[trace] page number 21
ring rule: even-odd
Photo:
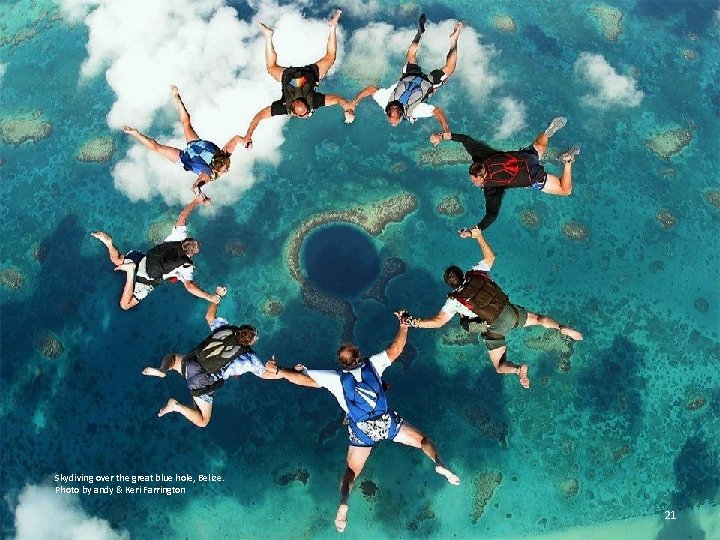
[[[674,511],[667,511],[666,509],[665,514],[665,519],[668,520],[674,520],[676,519]]]

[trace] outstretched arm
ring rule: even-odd
[[[502,198],[505,190],[504,188],[486,188],[484,191],[486,202],[486,214],[478,224],[477,227],[483,230],[487,229],[498,217],[502,202]]]
[[[395,361],[401,354],[406,344],[409,324],[406,322],[401,315],[401,311],[395,314],[400,321],[400,324],[396,335],[393,341],[385,351],[386,352],[391,363]]]
[[[219,304],[221,296],[217,294],[210,294],[205,291],[201,288],[193,281],[188,280],[183,282],[183,284],[188,292],[193,295],[200,298],[204,299],[213,304]]]
[[[471,237],[476,239],[481,249],[483,257],[482,261],[487,265],[488,269],[492,268],[495,259],[495,255],[490,246],[484,237],[480,228],[476,227],[471,229]]]
[[[447,118],[443,110],[439,107],[435,106],[435,108],[433,112],[433,116],[437,119],[441,126],[443,132],[449,132],[450,130],[447,120]]]
[[[245,148],[250,149],[252,146],[252,136],[255,130],[261,121],[265,120],[271,117],[271,106],[267,106],[262,109],[253,117],[245,135],[245,136],[236,135],[232,138],[228,142],[223,148],[226,152],[233,153],[238,143],[241,143]]]
[[[378,91],[378,86],[370,85],[360,91],[350,103],[353,109],[363,100]]]
[[[292,369],[280,367],[273,358],[265,364],[266,372],[270,372],[271,376],[262,378],[280,378],[285,379],[296,385],[317,388],[321,388],[321,385],[318,383],[308,375],[301,371],[305,368],[299,365]]]
[[[217,312],[219,305],[219,300],[218,303],[210,302],[205,317],[208,324],[211,324],[217,317]],[[221,300],[227,293],[227,287],[218,286],[216,289],[216,294]]]
[[[430,318],[411,318],[409,321],[411,326],[417,328],[439,328],[443,326],[453,318],[453,314],[441,310],[434,316]]]
[[[194,209],[199,205],[205,203],[205,197],[201,194],[199,194],[182,210],[177,219],[176,224],[177,227],[186,226],[188,218]]]

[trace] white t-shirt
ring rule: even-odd
[[[179,267],[167,274],[163,274],[163,281],[173,277],[184,283],[184,282],[193,280],[194,265],[187,267]],[[187,226],[174,226],[169,236],[164,239],[164,242],[180,241],[184,240],[188,237]]]
[[[432,117],[435,109],[435,106],[425,103],[418,103],[413,109],[408,120],[412,122],[419,118],[423,118]],[[382,88],[377,90],[372,96],[373,100],[384,110],[388,103],[398,83],[395,83],[394,85],[388,88]]]
[[[462,316],[472,319],[477,318],[477,315],[457,300],[453,298],[448,297],[445,303],[440,310],[453,316],[458,313]],[[471,268],[475,271],[489,272],[491,267],[483,260]]]
[[[304,372],[324,388],[328,389],[334,396],[343,410],[347,413],[348,409],[344,396],[340,373],[334,370],[307,370]],[[382,352],[372,356],[368,359],[378,374],[381,377],[384,371],[391,363],[386,351]],[[350,371],[359,383],[361,380],[361,368],[359,367]]]

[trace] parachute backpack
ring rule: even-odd
[[[232,325],[225,326],[214,332],[196,347],[193,352],[199,364],[204,371],[209,374],[216,374],[238,357],[248,352],[253,352],[251,347],[240,344],[237,338],[236,332],[239,331],[239,327]]]
[[[366,360],[362,363],[361,372],[361,380],[357,381],[351,372],[345,371],[340,373],[344,396],[348,409],[348,417],[352,423],[363,422],[380,417],[388,411],[388,406],[381,378],[372,365]]]
[[[462,285],[455,291],[447,296],[456,300],[469,309],[489,325],[493,323],[502,310],[508,302],[509,298],[496,283],[487,276],[485,272],[477,271],[470,271],[465,273],[465,278]]]
[[[524,173],[530,176],[530,169],[527,161],[507,153],[501,153],[492,156],[485,161],[484,165],[486,172],[485,185],[501,186],[510,185],[520,173]]]
[[[177,268],[184,266],[192,266],[192,259],[183,252],[182,245],[184,241],[177,241],[165,242],[154,247],[149,250],[146,256],[146,271],[153,284],[157,284],[162,282],[162,276],[171,272]]]
[[[417,105],[425,101],[432,92],[433,85],[426,77],[418,75],[406,75],[399,80],[390,98],[390,103],[395,101],[401,104],[406,118],[410,119],[412,112]]]
[[[311,111],[315,108],[310,98],[319,84],[315,73],[311,68],[305,67],[289,67],[284,70],[281,81],[283,96],[287,113],[292,115],[293,111],[293,102],[299,99],[303,100]],[[298,87],[292,81],[296,79],[305,79]]]

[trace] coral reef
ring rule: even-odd
[[[279,476],[275,479],[275,483],[279,485],[284,486],[288,484],[293,481],[302,482],[303,485],[306,485],[310,477],[310,473],[306,470],[302,468],[298,468],[298,469],[284,473]]]
[[[678,153],[691,143],[693,136],[692,130],[687,128],[675,128],[656,134],[645,140],[645,145],[648,150],[659,157],[665,160],[669,160],[671,156]]]
[[[463,409],[463,414],[472,427],[481,432],[486,438],[498,441],[502,447],[507,447],[508,426],[497,422],[492,416],[488,414],[476,405],[469,405]]]
[[[682,52],[682,56],[688,61],[693,61],[697,59],[697,54],[694,50],[688,49],[684,49]]]
[[[701,395],[696,395],[687,402],[685,406],[686,410],[693,411],[698,410],[702,408],[706,405],[707,401],[705,397]]]
[[[560,484],[560,488],[564,496],[568,498],[576,496],[579,492],[580,488],[580,484],[578,480],[574,478],[568,478],[563,480]]]
[[[23,113],[7,118],[0,119],[0,136],[6,144],[19,145],[26,141],[30,141],[34,143],[49,136],[52,132],[53,128],[52,124],[44,119],[42,115],[42,111],[34,111],[31,113]]]
[[[473,511],[470,517],[471,523],[475,524],[482,516],[486,506],[492,497],[495,491],[502,482],[502,474],[499,472],[485,472],[480,474],[474,479],[475,493],[473,499]]]
[[[441,339],[444,345],[450,345],[461,346],[478,343],[478,333],[468,332],[458,326],[446,326],[441,333]]]
[[[402,259],[395,257],[391,257],[384,260],[380,273],[377,279],[373,284],[362,296],[363,299],[374,299],[381,303],[388,304],[388,299],[385,293],[387,285],[391,279],[403,274],[407,271],[407,265]]]
[[[283,310],[283,306],[279,300],[273,297],[269,297],[271,298],[267,298],[263,304],[262,309],[263,313],[267,316],[276,317],[280,315]]]
[[[398,174],[402,173],[407,170],[408,166],[406,162],[402,161],[398,162],[396,162],[392,164],[389,168],[389,172],[392,174]]]
[[[720,210],[720,190],[716,189],[710,189],[704,193],[704,198],[707,203],[711,205],[716,209]]]
[[[452,217],[460,216],[466,212],[459,197],[456,193],[455,195],[443,198],[436,207],[436,212],[441,215]]]
[[[603,4],[595,4],[587,10],[596,18],[599,23],[603,34],[608,40],[617,41],[622,31],[622,20],[624,16],[623,12],[617,8]]]
[[[670,211],[662,209],[656,212],[655,216],[657,220],[660,224],[663,229],[668,230],[674,228],[677,224],[677,219]]]
[[[31,251],[31,255],[34,260],[41,263],[45,260],[49,252],[50,248],[50,244],[46,241],[43,240],[36,243],[32,246]]]
[[[429,520],[435,519],[436,515],[434,511],[430,502],[426,502],[418,513],[408,525],[407,528],[410,531],[416,531],[419,527],[424,521]]]
[[[370,234],[376,236],[382,233],[389,223],[400,222],[418,207],[418,199],[411,193],[404,192],[396,196],[363,206],[344,210],[331,211],[314,215],[308,218],[293,231],[285,245],[284,252],[284,260],[293,279],[300,285],[303,299],[307,306],[337,319],[343,323],[343,339],[351,341],[356,317],[349,303],[343,300],[316,289],[302,272],[300,262],[300,252],[303,241],[308,234],[318,227],[332,223],[347,223],[357,225]]]
[[[542,224],[542,219],[538,212],[531,208],[525,208],[521,213],[521,221],[524,226],[529,229],[534,229],[539,228]]]
[[[511,16],[507,15],[492,15],[492,23],[495,28],[501,31],[506,32],[516,32],[517,28],[516,22]]]
[[[39,32],[38,28],[30,27],[29,28],[25,28],[13,35],[7,35],[0,37],[0,46],[10,45],[11,47],[15,47],[22,43],[35,37]]]
[[[0,285],[5,288],[12,291],[16,291],[23,287],[25,282],[25,277],[22,271],[11,267],[0,270]]]
[[[704,298],[701,297],[694,300],[694,307],[699,311],[702,313],[707,313],[709,309],[709,302]]]
[[[462,146],[459,147],[456,146],[452,147],[436,147],[429,149],[424,149],[417,152],[417,160],[420,165],[425,166],[441,167],[449,165],[468,164],[471,162],[471,158]]]
[[[247,245],[240,241],[235,239],[231,239],[226,242],[224,248],[224,252],[228,257],[235,258],[243,256],[247,250]]]
[[[568,356],[572,354],[573,350],[573,341],[566,337],[556,330],[547,330],[542,336],[524,339],[524,345],[529,348],[536,351],[545,352],[556,353],[563,356]]]
[[[365,480],[360,484],[360,489],[363,495],[367,498],[374,498],[378,491],[378,487],[373,481],[369,480]]]
[[[620,462],[623,458],[632,453],[632,449],[627,443],[612,451],[613,460],[616,462]]]
[[[330,422],[319,432],[318,437],[318,443],[323,444],[327,440],[335,436],[338,431],[346,424],[346,419],[343,415],[337,419]]]
[[[78,151],[76,157],[79,161],[86,162],[98,162],[100,163],[108,161],[111,157],[115,150],[115,145],[113,137],[98,137],[84,143],[82,147]]]
[[[566,222],[563,226],[562,230],[565,237],[571,240],[576,241],[584,241],[588,239],[589,233],[587,227],[583,224],[576,222]]]
[[[64,347],[60,339],[52,332],[46,332],[40,339],[38,345],[38,349],[43,356],[53,359],[57,358],[64,352]]]
[[[163,214],[160,218],[150,223],[146,232],[145,236],[148,242],[152,247],[163,242],[166,237],[170,234],[172,229],[175,225],[177,217],[168,211]]]

